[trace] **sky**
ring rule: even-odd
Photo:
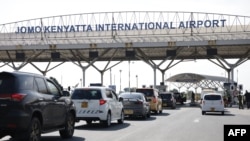
[[[0,10],[0,24],[2,24],[30,19],[54,16],[83,13],[104,12],[129,11],[181,11],[194,12],[217,13],[237,15],[250,16],[250,0],[122,0],[91,0],[89,1],[77,0],[11,0],[1,1]],[[131,62],[129,72],[128,65],[128,61],[118,65],[110,71],[106,72],[104,76],[104,85],[109,85],[111,83],[117,87],[117,89],[127,87],[130,82],[130,86],[136,86],[136,75],[138,82],[138,86],[147,85],[153,85],[153,72],[152,68],[142,61]],[[167,71],[165,75],[166,78],[181,73],[194,73],[219,76],[226,76],[225,71],[212,63],[205,60],[198,60],[194,61],[181,63]],[[61,82],[64,87],[77,85],[77,82],[81,86],[80,79],[82,79],[82,72],[79,67],[71,63],[66,63],[47,73],[47,76],[54,76]],[[250,62],[248,61],[235,69],[235,79],[239,84],[243,84],[243,89],[250,90],[250,84],[248,79],[250,78]],[[94,68],[89,68],[86,72],[86,86],[92,83],[100,83],[100,75]],[[29,65],[20,70],[39,73],[36,69]],[[159,71],[157,71],[156,83],[160,85],[161,79],[161,75]],[[6,70],[11,71],[12,69],[8,67],[1,67],[0,71]],[[95,64],[101,68],[106,64],[100,63]],[[39,68],[45,68],[45,64],[39,64]],[[129,73],[130,71],[130,81],[128,79]],[[121,85],[120,82],[120,77],[121,79]]]

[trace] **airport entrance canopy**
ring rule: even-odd
[[[223,77],[215,76],[206,75],[191,73],[183,73],[172,76],[165,81],[170,82],[174,85],[180,89],[180,88],[184,87],[188,89],[192,87],[196,89],[198,88],[205,89],[220,89],[224,90],[224,83],[227,82],[227,78]]]
[[[38,69],[35,62],[58,62],[62,63],[67,62],[72,62],[82,68],[83,72],[83,81],[85,81],[85,70],[91,66],[95,68],[102,74],[117,64],[109,65],[114,61],[120,62],[131,60],[142,60],[156,70],[160,70],[163,76],[167,70],[173,67],[183,61],[193,59],[207,59],[230,73],[234,68],[248,60],[250,56],[250,16],[233,15],[214,13],[191,12],[171,11],[122,11],[120,12],[109,12],[87,13],[54,16],[13,22],[9,23],[0,24],[0,58],[1,66],[8,65],[17,71],[28,64],[32,65]],[[106,67],[102,71],[94,63],[98,61],[103,61],[108,62]],[[228,63],[226,59],[237,59],[238,61],[234,64]],[[40,72],[44,73],[52,69],[48,67]],[[154,85],[156,85],[156,71],[154,72]],[[156,65],[155,60],[161,61]],[[19,66],[14,64],[19,61]],[[164,82],[164,75],[161,81]]]

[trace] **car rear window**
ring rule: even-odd
[[[154,96],[154,92],[153,89],[136,89],[136,92],[140,92],[144,94],[144,95],[148,97],[151,96],[149,97]]]
[[[165,99],[171,99],[171,94],[160,94],[161,97]]]
[[[88,89],[76,89],[78,90],[74,90],[73,94],[72,92],[72,97],[70,98],[75,99],[100,99],[102,98],[101,93],[101,91],[100,90]]]
[[[206,100],[221,100],[221,96],[219,95],[205,95],[204,98]]]
[[[20,75],[16,76],[10,73],[0,73],[0,94],[5,94],[17,92],[19,90],[32,90],[33,88],[33,78],[32,76]]]
[[[15,79],[16,80],[15,76],[7,73],[1,73],[0,76],[0,95],[2,94],[6,94],[15,92],[16,88],[16,83]]]
[[[141,95],[133,94],[121,94],[121,97],[125,99],[142,99]]]

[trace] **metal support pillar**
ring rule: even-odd
[[[100,71],[101,75],[101,83],[103,86],[103,81],[104,71]]]
[[[86,76],[85,78],[86,70],[86,69],[82,67],[82,87],[85,87],[85,82]]]
[[[154,88],[156,88],[156,68],[155,64],[153,68],[154,78]]]

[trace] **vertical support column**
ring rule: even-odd
[[[230,80],[231,76],[230,78],[230,73],[231,69],[227,69],[227,73],[228,81],[227,82],[229,83],[231,79]]]
[[[128,83],[129,87],[129,91],[131,91],[130,84],[130,64],[130,60],[128,61],[129,65],[128,63],[129,70],[128,74],[129,73],[128,75],[129,83],[129,85]]]
[[[230,69],[228,71],[229,82],[232,84],[234,83],[234,67],[232,66],[230,66]],[[230,104],[231,106],[234,102],[234,95],[233,97],[234,90],[232,91],[230,91],[231,102]],[[230,76],[231,76],[231,77],[230,78]]]
[[[82,78],[83,76],[82,81],[82,87],[85,87],[85,80],[86,76],[85,78],[86,69],[82,67]]]
[[[231,67],[231,83],[234,83],[234,69],[235,68]]]
[[[165,77],[165,73],[166,71],[165,70],[161,70],[162,76],[162,81],[165,85],[165,79],[164,81]]]
[[[153,68],[154,78],[154,88],[156,88],[156,66],[154,64]]]
[[[103,86],[103,81],[104,71],[99,72],[101,73],[101,83]]]

